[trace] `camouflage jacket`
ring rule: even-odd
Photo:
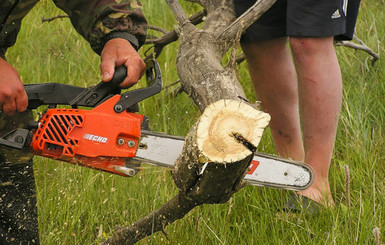
[[[137,50],[145,41],[147,28],[147,23],[142,11],[142,7],[140,2],[135,0],[53,0],[57,6],[68,14],[74,27],[90,44],[93,50],[99,54],[108,40],[119,37],[124,38],[131,42]],[[4,0],[0,2],[0,52],[4,55],[7,49],[15,44],[17,35],[20,29],[21,21],[39,0]]]

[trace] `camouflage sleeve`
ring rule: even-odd
[[[75,29],[90,43],[91,47],[96,53],[100,54],[106,42],[113,38],[123,38],[131,42],[131,43],[137,50],[141,47],[145,41],[147,28],[147,22],[142,12],[142,7],[140,2],[135,0],[54,0],[56,5],[68,14]]]

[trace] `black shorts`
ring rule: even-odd
[[[287,36],[310,37],[323,37],[334,36],[336,40],[351,40],[353,35],[359,7],[360,0],[277,0],[277,2],[253,24],[248,28],[241,38],[241,42],[247,43],[250,42],[257,42]],[[254,4],[256,0],[233,0],[236,14],[239,16]]]

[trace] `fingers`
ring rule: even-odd
[[[28,98],[24,89],[22,89],[17,93],[16,97],[7,95],[3,97],[4,99],[3,103],[0,107],[0,111],[1,111],[7,115],[12,116],[10,115],[14,115],[15,112],[22,112],[26,110],[28,105]]]
[[[103,52],[101,56],[101,60],[102,60],[100,68],[101,69],[102,81],[107,82],[111,80],[113,76],[116,63],[116,59],[115,55],[108,52]]]
[[[23,88],[16,100],[16,111],[21,112],[25,111],[27,109],[28,103],[28,97],[25,90]]]
[[[12,115],[16,112],[21,112],[26,110],[28,103],[28,99],[21,80],[16,70],[3,59],[0,58],[0,112],[2,111],[8,115]]]
[[[146,66],[143,60],[139,58],[140,59],[126,59],[126,62],[125,60],[124,64],[127,68],[127,75],[125,79],[121,84],[121,87],[126,87],[124,88],[130,87],[137,83],[144,73]]]
[[[11,101],[3,105],[3,112],[7,115],[14,115],[14,114],[16,111],[16,103],[15,101]]]
[[[137,52],[128,41],[124,39],[117,38],[111,40],[107,42],[101,54],[101,68],[102,80],[106,82],[111,80],[113,76],[115,68],[124,64],[127,68],[127,75],[123,82],[120,85],[120,87],[127,88],[137,83],[137,82],[143,74],[145,69],[145,64]]]

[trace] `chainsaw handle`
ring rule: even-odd
[[[92,88],[85,88],[69,85],[58,83],[30,84],[23,85],[28,96],[28,109],[35,109],[42,105],[70,105],[74,107],[79,106],[95,107],[96,106],[107,99],[116,94],[120,94],[121,90],[119,86],[125,79],[127,73],[127,69],[125,66],[115,67],[114,77],[108,82],[100,82]]]
[[[95,86],[89,89],[87,89],[78,95],[74,100],[70,102],[70,105],[95,107],[96,106],[110,97],[115,94],[120,94],[121,90],[119,86],[124,80],[126,76],[127,72],[127,68],[123,65],[124,66],[115,67],[115,71],[112,79],[108,82],[101,81]]]
[[[113,91],[123,82],[127,75],[127,70],[126,66],[122,65],[123,66],[115,67],[115,71],[113,76],[111,80],[109,82],[105,82],[105,83],[107,87],[111,87],[111,91]]]

